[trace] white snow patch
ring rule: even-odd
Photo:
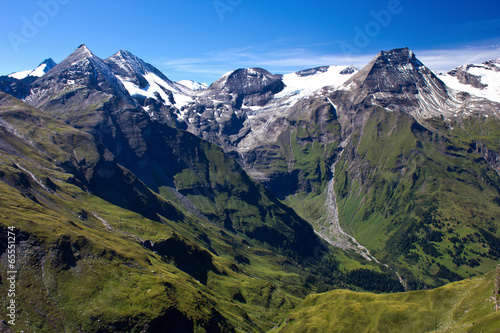
[[[192,97],[186,94],[175,86],[173,86],[163,80],[154,73],[149,72],[143,75],[146,80],[147,80],[148,84],[145,88],[141,88],[134,83],[130,81],[126,78],[119,76],[118,77],[125,87],[131,96],[143,96],[143,97],[156,99],[156,92],[165,102],[165,103],[170,105],[169,97],[165,90],[172,91],[175,102],[175,106],[179,108],[193,101]]]
[[[208,84],[204,83],[200,83],[192,80],[181,80],[176,83],[178,83],[194,91],[203,90],[207,88],[208,88]]]
[[[28,75],[33,76],[39,77],[43,76],[46,72],[45,70],[47,66],[45,63],[39,66]]]
[[[448,86],[453,89],[466,92],[470,94],[488,99],[496,102],[500,102],[500,66],[495,64],[495,69],[482,64],[480,65],[473,65],[466,71],[473,75],[479,76],[481,79],[481,83],[487,85],[483,90],[466,84],[460,83],[457,78],[448,74],[438,74],[438,77]]]
[[[330,86],[336,88],[341,88],[344,83],[358,71],[355,71],[351,74],[341,74],[342,71],[350,67],[351,66],[330,66],[327,71],[324,72],[306,76],[301,76],[296,73],[286,74],[283,77],[283,81],[286,86],[283,91],[275,95],[276,99],[287,97],[291,98],[294,100],[290,103],[293,104],[300,99],[324,87]]]
[[[35,77],[39,77],[43,76],[46,72],[46,70],[47,64],[43,63],[33,70],[29,70],[13,73],[8,75],[8,77],[10,77],[21,80],[29,76]]]
[[[28,71],[24,71],[13,73],[8,75],[8,77],[10,77],[21,80],[22,79],[27,78],[25,77],[29,76],[32,71],[33,70],[26,70]]]

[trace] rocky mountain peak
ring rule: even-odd
[[[345,83],[345,87],[353,92],[353,98],[358,102],[368,99],[371,104],[391,110],[401,110],[418,117],[430,117],[440,115],[452,115],[460,111],[459,102],[443,82],[428,68],[420,62],[412,51],[408,47],[381,52],[363,68]]]
[[[57,65],[57,63],[51,58],[47,58],[49,59],[45,59],[42,63],[41,62],[39,66],[44,65],[46,65],[49,70]]]
[[[146,63],[131,53],[125,50],[121,50],[112,56],[104,60],[107,65],[112,69],[115,74],[125,76],[130,76],[134,74],[144,74],[148,71]]]
[[[33,82],[31,92],[26,101],[33,105],[39,105],[52,93],[63,90],[72,90],[81,87],[93,88],[93,89],[117,96],[127,103],[135,106],[136,102],[132,99],[121,82],[105,63],[102,59],[94,55],[86,45],[82,44],[72,53],[60,63],[50,70],[47,74]]]
[[[226,74],[221,78],[213,83],[206,91],[207,94],[233,94],[236,98],[236,102],[235,106],[238,108],[244,104],[250,106],[261,106],[268,102],[273,96],[283,90],[285,86],[280,75],[275,75],[261,68],[241,68]]]
[[[272,74],[266,70],[261,68],[240,68],[224,75],[223,77],[213,83],[209,88],[209,90],[227,93],[248,94],[257,92],[270,85],[275,85],[279,86],[278,82],[281,82],[281,76]]]
[[[494,108],[489,101],[475,98],[470,95],[451,89],[427,67],[420,62],[412,51],[406,48],[387,51],[382,51],[360,71],[354,75],[345,83],[345,87],[353,93],[353,101],[360,102],[367,101],[371,104],[391,110],[400,110],[408,113],[416,117],[432,117],[436,116],[453,117],[460,115],[466,116],[473,113],[486,114],[491,114]],[[466,73],[459,78],[467,84],[474,84],[479,88],[483,87],[478,77]],[[464,72],[464,68],[457,71],[457,75]]]
[[[170,89],[177,91],[179,90],[178,86],[165,76],[160,70],[136,56],[129,51],[121,50],[112,56],[104,60],[104,61],[113,72],[121,78],[134,83],[141,88],[144,88],[152,83],[145,77],[149,72],[153,74],[161,80],[164,84],[168,85]]]
[[[79,67],[85,66],[86,63],[92,63],[98,67],[102,67],[102,60],[95,56],[85,44],[82,44],[74,51],[67,57],[56,66],[54,68],[54,73],[58,73],[66,70],[71,67],[75,69]]]
[[[370,92],[402,93],[406,92],[414,94],[418,93],[418,89],[428,86],[430,80],[432,80],[434,85],[439,89],[446,93],[446,87],[432,72],[418,60],[413,52],[407,48],[401,48],[388,51],[382,51],[368,64],[350,79],[346,83],[346,85],[352,85],[360,89]]]
[[[345,70],[340,71],[340,74],[344,75],[348,75],[353,74],[358,71],[360,70],[353,65],[351,65],[344,69]]]
[[[75,60],[80,59],[78,60],[89,58],[95,57],[95,56],[92,52],[85,44],[81,44],[75,51],[68,56],[65,60],[68,59]]]
[[[377,58],[380,58],[390,62],[401,63],[415,62],[420,65],[422,65],[422,63],[417,59],[415,55],[409,48],[405,47],[406,48],[400,48],[394,49],[387,51],[382,51],[378,54]]]
[[[161,104],[173,105],[175,104],[179,107],[190,100],[189,95],[194,92],[181,84],[173,82],[158,69],[152,65],[144,61],[130,52],[125,50],[121,50],[112,56],[104,60],[104,62],[123,84],[131,96],[141,105],[149,98],[155,100]]]

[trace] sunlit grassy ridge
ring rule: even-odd
[[[495,312],[493,303],[490,298],[493,290],[494,273],[490,273],[483,276],[452,283],[432,290],[410,292],[395,294],[380,294],[360,293],[344,290],[337,290],[321,294],[311,295],[279,324],[272,332],[443,332],[500,332],[500,312]]]
[[[287,259],[265,249],[252,246],[246,240],[224,233],[215,225],[201,225],[199,221],[186,215],[179,218],[178,213],[153,221],[138,214],[111,204],[83,190],[82,182],[93,177],[95,173],[106,171],[95,166],[105,157],[92,137],[44,116],[33,109],[23,106],[23,110],[4,110],[1,115],[3,121],[11,125],[14,132],[2,132],[2,151],[0,169],[1,222],[3,235],[8,226],[14,226],[18,235],[19,249],[18,301],[19,307],[17,327],[50,333],[55,328],[61,330],[95,332],[101,330],[141,331],[149,324],[151,331],[176,326],[199,331],[245,329],[263,330],[279,311],[264,311],[265,308],[289,308],[300,300],[283,289],[284,282],[301,285],[299,274],[281,271],[279,262]],[[173,239],[177,249],[155,254],[143,244],[159,244]],[[243,272],[234,257],[260,262],[252,271],[254,278]],[[79,162],[88,168],[85,177],[75,180],[75,175],[66,171]],[[245,303],[233,303],[234,294],[251,295]],[[111,159],[109,174],[121,170]],[[130,181],[134,185],[133,177],[127,176],[121,180],[123,187]],[[207,275],[203,285],[189,273],[198,276]],[[7,302],[5,284],[1,286],[3,302]],[[54,140],[74,136],[76,140],[63,140],[57,145]],[[260,292],[270,288],[271,293],[263,299]],[[266,272],[273,272],[274,279],[266,279]],[[85,152],[65,147],[85,147]],[[28,141],[23,130],[30,133]],[[6,318],[4,306],[2,318]],[[2,254],[6,244],[2,243]],[[195,267],[189,266],[190,259]]]

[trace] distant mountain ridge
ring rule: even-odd
[[[121,78],[130,94],[139,97],[153,97],[158,93],[163,101],[171,104],[169,94],[165,95],[165,91],[176,92],[183,101],[176,107],[180,109],[193,99],[189,98],[193,91],[206,90],[209,86],[203,83],[199,83],[189,80],[182,80],[178,82],[172,82],[160,71],[153,66],[146,63],[129,52],[121,50],[104,61],[116,75]],[[487,61],[479,65],[470,64],[461,66],[450,71],[446,74],[439,73],[438,78],[454,89],[471,93],[498,102],[500,98],[500,89],[496,84],[497,80],[495,75],[499,75],[500,58]],[[314,77],[314,80],[304,80],[299,87],[289,80],[285,86],[289,89],[302,90],[306,89],[310,91],[329,86],[340,86],[346,81],[325,75],[335,67],[325,66],[305,70],[290,74],[280,75],[285,79],[294,75],[300,78]],[[9,74],[8,77],[20,80],[29,77],[40,77],[57,65],[51,58],[43,61],[36,69]],[[359,70],[353,66],[339,66],[345,71],[338,74],[346,75],[353,74]],[[155,74],[157,82],[145,80],[144,75],[148,73]],[[151,82],[156,88],[151,91]],[[489,82],[483,84],[480,80]],[[380,77],[383,75],[374,75]]]
[[[40,107],[49,101],[46,98],[52,96],[48,91],[58,95],[61,91],[77,89],[81,86],[89,85],[102,93],[112,95],[117,95],[129,104],[135,106],[137,102],[131,98],[128,92],[123,84],[103,61],[92,53],[86,46],[82,44],[71,54],[65,59],[57,65],[49,72],[32,83],[31,92],[26,101],[31,104]]]
[[[48,58],[38,65],[35,69],[10,74],[7,76],[20,80],[25,79],[25,78],[30,76],[35,77],[41,77],[51,69],[56,66],[56,64],[53,60],[52,58]]]

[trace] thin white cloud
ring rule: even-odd
[[[248,47],[243,49],[233,49],[207,53],[203,57],[174,59],[164,60],[157,63],[158,67],[168,73],[177,72],[211,74],[218,77],[229,71],[239,68],[254,67],[262,67],[274,73],[279,73],[283,74],[314,67],[329,65],[354,65],[360,67],[364,66],[375,54],[346,56],[340,55],[326,55],[300,48],[293,48],[277,50],[264,50],[258,47]]]
[[[500,19],[496,18],[498,19],[482,20],[478,21],[466,22],[464,25],[467,27],[486,29],[491,29],[500,27]]]
[[[461,48],[449,49],[419,50],[414,51],[416,55],[426,66],[435,71],[440,72],[445,72],[464,64],[477,64],[489,60],[500,58],[500,45],[489,45],[487,46],[473,46]]]
[[[205,58],[182,58],[180,59],[175,59],[164,61],[163,60],[162,65],[167,66],[172,66],[172,67],[188,65],[194,64],[207,63],[209,60]]]
[[[192,74],[202,75],[216,79],[228,72],[237,68],[256,67],[262,67],[273,73],[285,74],[309,68],[328,65],[354,65],[360,69],[374,57],[376,53],[346,55],[340,54],[324,54],[304,48],[289,48],[273,49],[267,46],[250,46],[242,48],[222,50],[215,52],[209,52],[197,57],[164,60],[157,63],[158,67],[168,73],[174,73],[188,77]],[[413,50],[418,58],[428,67],[432,70],[442,72],[448,71],[463,64],[479,63],[500,57],[500,43],[485,45],[445,49]]]

